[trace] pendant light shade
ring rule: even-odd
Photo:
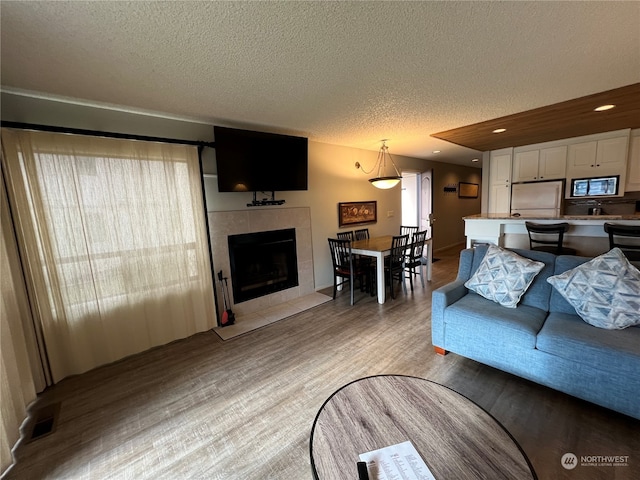
[[[367,172],[363,169],[364,173],[370,173],[377,168],[377,176],[368,181],[375,187],[381,189],[389,189],[398,185],[402,178],[391,156],[388,151],[388,147],[385,140],[382,140],[382,145],[378,153],[376,163],[371,171]],[[385,175],[387,168],[387,157],[395,172],[395,175]],[[355,165],[358,167],[361,165],[357,164]]]
[[[390,177],[378,177],[370,179],[369,182],[371,182],[374,187],[381,189],[388,189],[392,188],[397,185],[400,181],[402,177],[396,176],[392,176]]]

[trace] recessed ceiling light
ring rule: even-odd
[[[478,162],[480,160],[477,158],[475,158],[470,161],[474,162]]]
[[[502,133],[506,131],[506,129],[504,128],[500,128],[493,130],[492,134],[493,133],[497,134],[498,133]]]
[[[438,150],[434,150],[433,153],[436,154],[440,153],[442,151]]]
[[[608,105],[603,105],[596,108],[593,110],[599,112],[609,110],[615,107],[615,105],[611,104],[606,104]]]

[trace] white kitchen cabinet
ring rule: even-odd
[[[567,168],[568,172],[572,174],[571,178],[578,178],[581,176],[622,175],[626,168],[626,162],[627,158],[629,137],[625,136],[573,144],[568,146],[568,155]]]
[[[566,175],[567,149],[568,149],[566,145],[556,147],[540,149],[539,170],[539,180],[551,180],[564,179]]]
[[[626,130],[626,135],[622,136],[618,135],[594,139],[587,142],[580,142],[568,145],[565,198],[571,198],[571,183],[572,179],[588,178],[592,177],[619,176],[620,184],[617,196],[623,196],[626,189],[627,164],[629,149],[629,134],[630,130]]]
[[[614,168],[619,171],[624,171],[626,166],[628,154],[629,142],[629,136],[607,139],[598,141],[596,160],[596,168]]]
[[[567,170],[570,172],[584,170],[588,172],[590,169],[595,167],[597,147],[597,141],[589,141],[591,142],[576,143],[568,146],[567,163]]]
[[[540,149],[516,152],[514,153],[513,170],[513,182],[540,181],[559,179],[565,178],[566,170],[567,146],[560,146]]]
[[[513,148],[491,151],[489,167],[489,208],[488,213],[505,213],[510,211],[511,179]]]
[[[516,182],[533,181],[538,179],[539,162],[540,152],[539,150],[532,150],[530,151],[514,152],[513,169],[513,181]]]
[[[490,184],[502,184],[511,182],[512,156],[512,149],[504,149],[502,150],[498,150],[491,152],[490,161]]]
[[[502,185],[498,184],[496,185],[491,185],[489,192],[489,209],[488,213],[510,213],[511,186],[507,184]]]
[[[632,136],[630,140],[630,145],[628,161],[628,166],[626,187],[626,191],[640,191],[640,131],[637,136]]]

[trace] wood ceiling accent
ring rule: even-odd
[[[640,82],[615,89],[482,122],[437,133],[430,136],[480,151],[489,151],[509,147],[527,145],[627,128],[640,128]],[[602,112],[594,112],[595,107],[606,104],[615,104],[615,108]],[[498,134],[491,133],[497,128],[506,128],[505,132]]]

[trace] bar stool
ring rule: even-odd
[[[576,255],[577,251],[575,249],[563,246],[564,233],[569,229],[569,223],[545,224],[541,224],[525,221],[525,225],[527,229],[529,237],[530,249],[532,250],[549,252],[558,255]]]
[[[606,222],[608,223],[604,223],[604,230],[609,236],[609,243],[610,249],[615,247],[620,248],[628,259],[632,261],[640,261],[640,226],[614,224]],[[630,240],[633,238],[638,240]]]

